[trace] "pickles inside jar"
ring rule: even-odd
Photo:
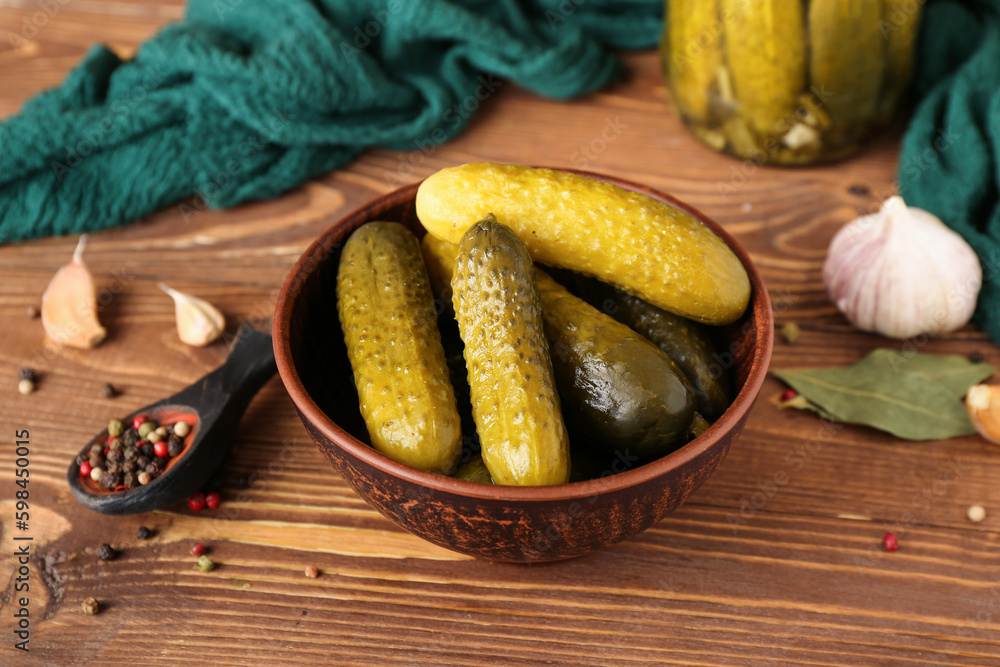
[[[665,74],[674,103],[685,123],[699,139],[713,148],[758,163],[793,165],[840,159],[856,151],[870,133],[890,120],[910,81],[913,69],[915,39],[923,3],[898,0],[773,0],[668,0],[661,48]]]

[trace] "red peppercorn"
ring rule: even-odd
[[[134,429],[138,430],[141,425],[147,421],[145,417],[140,415],[135,417],[132,424]]]
[[[780,398],[781,402],[786,402],[793,399],[798,396],[797,392],[792,389],[787,389],[782,393]]]
[[[80,464],[79,468],[79,472],[82,477],[89,477],[92,470],[92,466],[89,461],[85,461]]]
[[[884,535],[883,540],[883,545],[886,550],[891,552],[898,550],[898,540],[896,534],[889,532]]]
[[[159,457],[168,457],[169,455],[168,445],[166,441],[160,441],[153,444],[154,453]]]
[[[200,492],[196,492],[189,497],[187,504],[190,509],[194,511],[201,511],[205,506],[205,498],[204,494]]]
[[[205,545],[201,542],[194,544],[191,548],[191,553],[196,556],[200,556],[206,553],[207,549]]]
[[[214,509],[220,504],[221,498],[220,493],[213,491],[205,494],[205,505],[209,508]]]

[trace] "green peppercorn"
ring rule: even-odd
[[[207,555],[203,555],[198,558],[197,563],[195,567],[203,572],[209,572],[215,568],[215,563]]]
[[[147,421],[141,424],[138,429],[138,434],[141,438],[145,438],[152,432],[157,428],[155,423]]]
[[[121,420],[113,419],[109,421],[108,427],[108,431],[109,435],[113,437],[117,437],[121,435],[124,431],[124,425]]]

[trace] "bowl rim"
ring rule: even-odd
[[[329,252],[331,231],[336,227],[355,228],[381,203],[395,198],[401,202],[414,198],[422,180],[381,195],[359,206],[346,215],[340,217],[309,245],[289,272],[279,292],[273,318],[274,351],[279,375],[301,416],[326,438],[344,451],[386,474],[441,492],[475,499],[521,503],[581,500],[642,485],[684,466],[709,451],[749,413],[764,381],[772,352],[774,337],[773,313],[768,292],[761,276],[744,248],[719,224],[695,208],[657,189],[614,176],[582,170],[550,168],[554,170],[578,174],[646,195],[684,211],[704,224],[730,247],[747,271],[751,285],[750,307],[754,312],[758,337],[745,383],[725,413],[702,434],[675,451],[651,462],[626,471],[589,480],[549,486],[510,486],[482,484],[421,470],[396,461],[359,440],[343,429],[317,405],[305,387],[293,361],[290,339],[291,312],[306,280],[297,278]]]

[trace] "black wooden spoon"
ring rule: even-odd
[[[74,495],[85,507],[105,514],[120,515],[147,512],[180,502],[203,487],[226,455],[236,428],[251,399],[276,372],[272,337],[245,325],[237,332],[237,341],[224,364],[178,393],[134,412],[121,421],[127,425],[138,415],[163,425],[184,421],[192,428],[184,439],[184,448],[180,454],[171,458],[167,468],[146,485],[117,491],[108,491],[90,478],[81,476],[76,460],[68,467],[67,480]],[[85,461],[93,444],[108,442],[107,429],[88,442],[81,453]]]

